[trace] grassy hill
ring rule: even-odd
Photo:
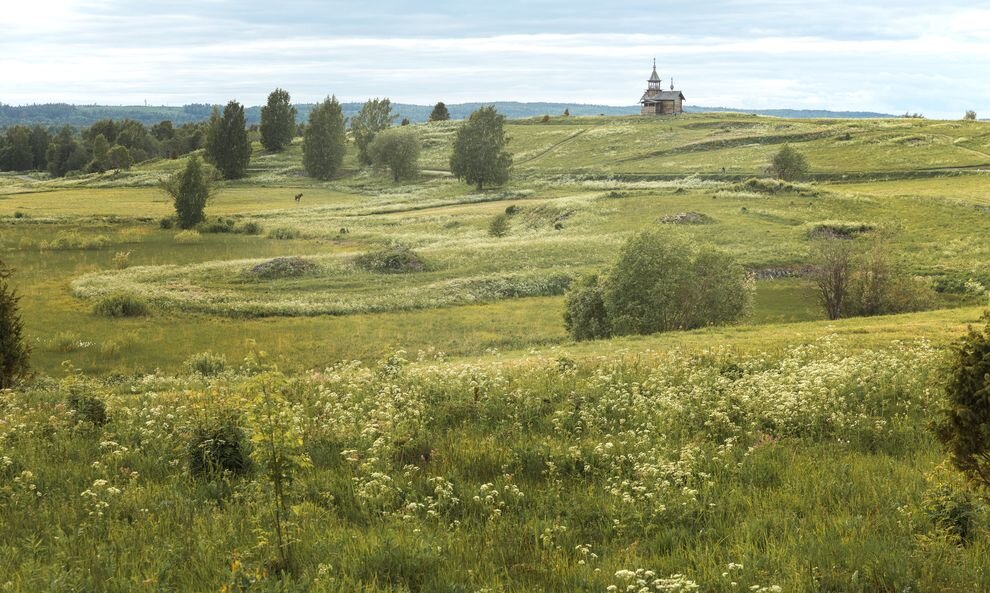
[[[990,125],[916,120],[775,119],[739,114],[690,114],[675,118],[567,117],[518,119],[508,122],[515,168],[507,186],[479,192],[449,176],[447,164],[456,122],[415,125],[423,146],[422,176],[398,185],[381,172],[359,168],[352,149],[340,178],[324,183],[304,176],[298,139],[285,153],[267,154],[256,144],[248,178],[222,185],[199,235],[160,227],[172,208],[156,184],[185,161],[155,160],[118,173],[49,180],[44,174],[0,175],[0,258],[12,265],[38,379],[0,398],[0,589],[14,591],[626,591],[969,591],[990,590],[986,509],[966,495],[927,427],[940,399],[946,345],[981,318],[990,284]],[[562,324],[563,292],[575,277],[607,267],[627,236],[695,212],[709,224],[677,225],[677,232],[730,251],[760,278],[753,310],[739,325],[581,343],[569,341]],[[814,228],[855,223],[883,234],[909,270],[939,288],[936,311],[826,322],[806,269]],[[254,438],[252,466],[245,475],[197,476],[190,462],[224,425],[223,442]],[[809,157],[814,181],[791,184],[759,179],[772,155],[786,142]],[[418,253],[422,264],[402,274],[383,274],[362,266],[356,257],[399,243]],[[283,506],[274,505],[263,454],[273,442],[298,463]],[[93,312],[100,300],[123,292],[149,305],[149,316],[110,319]],[[947,500],[974,505],[966,544],[946,526]],[[488,223],[511,206],[514,213],[505,237],[490,237]],[[280,555],[272,513],[284,519],[292,563]],[[299,275],[271,277],[282,257],[301,262]]]

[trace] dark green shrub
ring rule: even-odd
[[[954,345],[945,388],[946,399],[939,418],[935,424],[936,434],[948,452],[953,465],[972,482],[982,487],[990,495],[990,314],[983,316],[989,323],[981,330],[970,329],[968,333]]]
[[[934,524],[938,528],[963,544],[968,543],[974,534],[978,508],[970,492],[956,487],[947,483],[941,483],[926,491],[922,501],[922,508]]]
[[[175,225],[176,221],[174,217],[164,217],[159,220],[159,227],[164,230],[172,229]]]
[[[249,221],[244,223],[237,228],[235,232],[237,232],[248,235],[260,235],[263,231],[263,227],[259,222]]]
[[[23,322],[20,315],[18,303],[20,297],[8,282],[11,271],[0,261],[0,389],[12,387],[15,382],[28,374],[29,370],[29,361],[30,349],[23,335]]]
[[[835,221],[824,221],[810,224],[807,231],[807,237],[810,239],[852,239],[860,235],[876,230],[876,226],[870,223]]]
[[[205,376],[214,376],[223,372],[226,368],[226,358],[222,355],[208,351],[195,354],[191,356],[184,362],[184,366],[189,372],[199,374]]]
[[[190,473],[198,477],[211,477],[225,473],[242,475],[250,471],[250,460],[247,441],[244,431],[238,426],[236,416],[232,414],[227,416],[200,424],[194,428],[187,445],[187,460]]]
[[[502,237],[508,234],[509,230],[509,218],[507,214],[503,213],[502,214],[496,215],[490,222],[488,230],[489,234],[494,237]]]
[[[77,420],[90,423],[96,426],[104,426],[109,420],[105,403],[98,397],[94,395],[84,394],[77,391],[73,390],[67,398],[67,403],[69,407],[75,414]]]
[[[365,253],[355,258],[355,264],[365,270],[380,273],[393,273],[416,272],[425,269],[426,265],[424,260],[408,246],[400,244],[393,244],[383,249]]]
[[[740,190],[743,191],[773,195],[784,193],[810,197],[818,196],[820,192],[812,186],[802,185],[789,182],[781,179],[751,178],[735,186]]]
[[[115,294],[102,299],[94,305],[93,312],[98,315],[106,317],[117,318],[134,317],[147,316],[151,311],[145,301],[136,295],[126,294]]]
[[[197,230],[202,233],[231,233],[235,231],[235,221],[232,219],[219,217],[211,221],[206,221],[196,226]]]
[[[576,340],[585,340],[607,338],[612,334],[611,326],[604,300],[604,289],[597,275],[590,275],[582,278],[571,287],[566,296],[564,317],[565,327],[572,338]]]
[[[517,205],[513,204],[506,207],[504,212],[508,216],[513,216],[519,213],[522,209]]]
[[[19,219],[28,218],[27,214],[21,211],[15,211],[13,216],[15,219]]]

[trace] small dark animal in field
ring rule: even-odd
[[[294,201],[298,204],[300,203],[302,196],[303,198],[303,193],[299,193],[294,196]]]

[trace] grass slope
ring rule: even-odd
[[[990,589],[986,509],[976,505],[972,538],[963,545],[946,526],[946,500],[966,497],[926,427],[939,403],[944,346],[978,320],[987,302],[990,215],[985,198],[990,128],[980,123],[897,120],[782,120],[727,114],[670,118],[580,117],[509,121],[516,170],[510,185],[480,193],[445,174],[456,122],[418,126],[426,171],[415,181],[394,185],[382,173],[358,168],[351,150],[340,178],[323,183],[301,175],[299,142],[280,155],[255,152],[247,179],[226,184],[208,210],[211,220],[261,226],[260,234],[206,233],[190,238],[157,223],[170,209],[155,184],[184,161],[152,161],[125,172],[51,180],[42,175],[0,175],[0,257],[12,266],[39,379],[0,398],[0,588],[4,591],[675,591],[977,591]],[[729,250],[754,271],[796,274],[758,282],[755,310],[740,325],[575,344],[563,332],[561,290],[571,278],[608,266],[625,237],[683,213],[704,214],[711,224],[677,226],[678,231]],[[809,261],[809,230],[828,221],[866,223],[885,235],[911,271],[939,283],[941,309],[907,315],[824,322],[811,281],[798,273]],[[269,483],[257,466],[244,477],[203,480],[187,469],[194,435],[227,417],[254,439],[255,458],[274,442],[306,460],[285,492],[293,570],[277,572]],[[808,154],[817,182],[779,185],[747,182],[785,141]],[[425,266],[400,274],[371,273],[354,258],[396,242],[416,250]],[[152,306],[152,315],[122,319],[94,315],[94,303],[123,292]],[[298,278],[266,279],[250,273],[257,265],[282,257],[302,257],[312,263]],[[223,371],[203,377],[191,356],[210,350],[226,359]],[[489,221],[514,206],[507,236],[489,237]],[[274,432],[264,427],[265,416],[285,422]]]

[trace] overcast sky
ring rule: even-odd
[[[605,0],[455,1],[181,0],[4,0],[0,12],[0,102],[11,104],[50,102],[133,104],[221,103],[235,98],[249,105],[260,104],[274,87],[287,88],[295,102],[311,102],[332,93],[346,101],[386,95],[396,102],[419,103],[509,100],[631,105],[638,101],[655,56],[665,87],[672,75],[691,105],[749,108],[814,108],[922,113],[931,117],[959,118],[967,108],[990,117],[990,0],[694,0],[613,1]]]

